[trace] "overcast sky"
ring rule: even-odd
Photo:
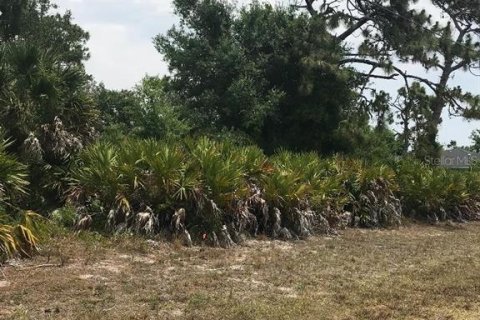
[[[91,54],[91,58],[86,64],[87,70],[98,82],[102,82],[110,89],[126,89],[130,88],[140,81],[145,74],[156,75],[164,75],[168,73],[168,68],[162,57],[153,46],[152,40],[155,35],[166,32],[177,20],[173,12],[170,0],[55,0],[61,11],[72,10],[74,21],[90,33],[91,38],[88,44]],[[460,145],[470,144],[469,136],[473,130],[480,129],[480,121],[467,122],[459,118],[449,119],[448,115],[444,115],[444,120],[440,132],[440,141],[445,144],[455,139]],[[453,83],[480,95],[480,79],[467,74],[457,73]],[[393,93],[396,91],[396,85],[389,82],[380,84],[381,88]],[[422,72],[422,68],[412,68],[411,71]],[[437,77],[434,73],[430,77]],[[419,3],[427,3],[423,0]]]

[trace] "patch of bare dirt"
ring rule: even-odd
[[[480,319],[480,271],[480,223],[455,226],[413,226],[396,230],[346,230],[340,236],[331,238],[317,237],[304,241],[287,242],[250,240],[243,246],[238,246],[229,250],[202,247],[184,248],[171,244],[137,238],[119,239],[80,239],[70,236],[55,241],[55,250],[44,249],[49,255],[41,254],[32,260],[16,261],[3,268],[0,274],[0,319],[228,319],[460,319]]]

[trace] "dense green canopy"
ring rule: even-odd
[[[238,12],[226,3],[218,1],[178,1],[174,3],[180,18],[180,25],[171,29],[166,35],[159,35],[155,42],[157,48],[165,57],[172,73],[169,83],[169,89],[176,93],[181,101],[195,118],[200,128],[212,130],[228,129],[241,132],[269,151],[281,147],[297,150],[313,150],[328,152],[335,150],[336,131],[346,111],[352,108],[354,98],[355,74],[349,69],[338,68],[337,63],[346,51],[330,36],[324,23],[292,10],[258,3],[243,8]]]

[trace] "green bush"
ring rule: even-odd
[[[453,170],[437,167],[431,167],[418,161],[411,159],[404,159],[397,164],[397,180],[399,184],[399,194],[402,200],[402,204],[407,214],[413,217],[423,219],[438,220],[453,219],[462,221],[466,219],[477,219],[480,212],[478,209],[478,201],[480,193],[480,172],[473,170]]]
[[[363,162],[336,157],[323,159],[314,153],[296,153],[281,151],[268,158],[258,147],[238,145],[230,141],[219,142],[205,137],[198,139],[187,139],[182,142],[143,140],[129,140],[119,146],[101,142],[91,146],[81,153],[73,170],[69,199],[79,206],[93,200],[99,201],[103,211],[90,213],[100,214],[110,227],[137,228],[137,213],[151,208],[154,213],[156,231],[170,230],[174,212],[183,207],[187,214],[184,227],[199,233],[220,232],[224,224],[234,233],[250,232],[254,234],[259,230],[272,235],[279,225],[298,235],[311,233],[319,221],[324,223],[325,218],[331,221],[348,209],[358,219],[357,224],[364,226],[382,226],[398,224],[401,211],[393,193],[397,188],[394,172],[386,166],[366,166]],[[274,214],[276,208],[281,214],[281,222]],[[371,195],[376,192],[382,193],[377,197]]]
[[[10,144],[0,133],[0,262],[15,256],[29,256],[35,251],[39,238],[46,232],[44,219],[37,214],[30,211],[22,212],[17,207],[18,203],[23,197],[27,195],[27,188],[29,184],[27,178],[28,176],[27,167],[5,151]]]
[[[67,205],[63,207],[55,210],[51,212],[49,217],[52,221],[53,222],[62,227],[71,228],[75,226],[75,224],[77,217],[77,213],[76,209],[72,206],[71,205]]]

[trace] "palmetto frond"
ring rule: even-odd
[[[186,168],[186,159],[182,149],[175,145],[171,145],[166,143],[155,145],[151,143],[145,147],[149,149],[145,151],[145,159],[149,174],[156,189],[156,192],[160,195],[172,195],[177,189],[181,181]]]
[[[27,167],[21,163],[14,157],[8,154],[6,150],[10,142],[4,138],[2,133],[0,131],[0,201],[3,201],[18,195],[26,194],[28,184],[29,184],[28,180]]]
[[[82,154],[76,165],[72,170],[72,175],[71,192],[78,192],[79,189],[88,196],[98,192],[107,203],[113,203],[117,195],[121,189],[122,181],[122,177],[118,169],[118,152],[113,146],[107,143],[98,143],[86,149]]]
[[[198,230],[220,231],[224,224],[243,232],[249,223],[253,230],[257,230],[259,220],[264,232],[272,232],[273,216],[280,211],[282,226],[301,233],[299,226],[307,220],[342,215],[351,223],[367,227],[398,225],[404,211],[426,217],[434,212],[450,211],[458,216],[462,212],[472,213],[479,207],[480,175],[477,171],[457,172],[432,167],[407,159],[396,164],[395,170],[383,164],[368,164],[363,161],[339,156],[323,159],[314,153],[299,154],[283,151],[267,158],[260,149],[215,141],[207,138],[200,138],[182,142],[145,140],[126,140],[121,146],[100,142],[82,151],[72,172],[71,190],[99,200],[103,207],[136,213],[148,207],[154,212],[160,224],[167,228],[174,212],[181,207],[185,209],[185,227],[194,227]]]
[[[21,214],[21,218],[17,221],[7,219],[11,222],[5,223],[1,218],[6,213],[0,212],[0,261],[19,255],[22,256],[29,256],[36,251],[39,239],[47,234],[48,230],[48,224],[42,216],[30,211],[28,211]]]

